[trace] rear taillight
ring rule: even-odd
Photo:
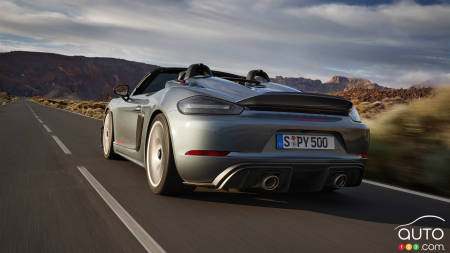
[[[361,153],[361,158],[366,158],[369,156],[365,153]]]
[[[185,155],[202,156],[226,156],[231,152],[227,151],[223,151],[205,150],[192,150],[187,152],[186,151]]]

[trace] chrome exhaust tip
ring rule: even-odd
[[[347,181],[347,175],[345,174],[337,174],[334,178],[332,182],[333,186],[337,188],[342,188],[346,185]]]
[[[272,191],[278,188],[280,181],[279,177],[274,175],[272,175],[264,178],[262,182],[262,188],[267,191]]]

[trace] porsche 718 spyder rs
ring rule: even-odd
[[[119,155],[145,168],[150,189],[157,194],[174,194],[198,186],[227,190],[234,189],[245,191],[259,190],[276,192],[329,190],[360,185],[366,163],[369,137],[369,128],[361,122],[357,111],[348,100],[333,96],[305,93],[280,84],[272,83],[266,73],[261,70],[250,71],[247,77],[211,70],[203,64],[194,64],[186,68],[159,68],[145,76],[130,94],[127,85],[118,85],[113,91],[122,98],[112,99],[105,111],[102,132],[103,153],[106,158],[113,158]]]

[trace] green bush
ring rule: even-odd
[[[369,153],[369,160],[366,172],[366,177],[411,188],[442,194],[450,196],[450,86],[436,90],[434,95],[429,98],[418,100],[408,105],[401,105],[373,120],[367,122],[371,130],[371,141]]]

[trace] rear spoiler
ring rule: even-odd
[[[295,112],[310,113],[325,114],[348,115],[349,112],[353,105],[349,100],[339,97],[319,94],[284,92],[269,92],[261,95],[254,96],[237,102],[240,105],[245,107],[250,110],[275,111]]]

